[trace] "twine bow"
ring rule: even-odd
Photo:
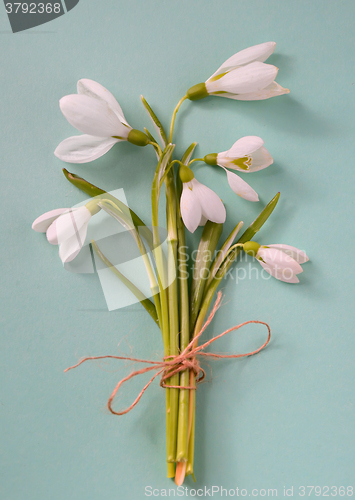
[[[193,370],[198,385],[205,377],[205,371],[200,365],[197,357],[201,356],[215,358],[232,359],[254,355],[264,349],[269,342],[271,337],[271,331],[269,325],[265,322],[254,320],[246,321],[227,330],[198,346],[197,343],[202,334],[211,322],[217,311],[221,303],[222,293],[219,292],[213,308],[207,320],[197,335],[195,335],[188,345],[179,355],[164,357],[162,361],[154,361],[129,357],[115,356],[111,355],[91,357],[84,358],[76,364],[66,369],[65,372],[77,367],[86,361],[90,360],[109,359],[127,360],[151,365],[136,371],[119,381],[109,399],[107,405],[109,410],[116,415],[123,415],[132,410],[135,405],[139,402],[144,393],[157,376],[161,376],[160,386],[164,388],[171,388],[191,390],[196,390],[196,386],[174,386],[164,383],[169,379],[176,374],[186,370]],[[264,344],[256,350],[248,353],[242,354],[221,355],[204,351],[208,346],[223,336],[248,324],[260,324],[266,326],[268,330],[268,337]],[[123,384],[129,380],[137,376],[157,369],[157,371],[143,388],[132,404],[124,410],[119,412],[114,411],[112,407],[112,403],[118,391]]]

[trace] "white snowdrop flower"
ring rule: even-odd
[[[77,84],[78,94],[69,95],[64,97],[60,100],[60,109],[68,121],[72,125],[84,134],[67,138],[59,144],[54,153],[61,160],[72,163],[84,163],[92,161],[100,157],[110,150],[115,144],[121,141],[128,141],[139,146],[146,146],[149,141],[148,137],[141,131],[133,129],[127,122],[120,106],[112,94],[104,87],[95,81],[87,79],[80,79]]]
[[[298,283],[299,281],[297,275],[304,271],[303,270],[300,264],[306,263],[309,259],[305,252],[292,246],[281,244],[260,245],[254,241],[244,242],[243,249],[246,253],[255,257],[262,267],[272,276],[279,280],[290,283]]]
[[[260,137],[254,136],[246,136],[236,141],[228,151],[206,155],[203,160],[210,165],[217,165],[223,168],[226,172],[229,185],[234,192],[241,197],[250,201],[259,201],[257,193],[242,179],[236,174],[226,169],[232,169],[247,173],[254,172],[265,168],[273,163],[273,159],[267,149],[263,146],[264,142]]]
[[[40,216],[33,222],[32,227],[36,232],[46,232],[48,242],[54,245],[59,245],[59,255],[63,263],[71,262],[77,256],[84,244],[86,237],[88,224],[92,216],[99,212],[100,208],[97,204],[97,201],[92,201],[83,206],[76,208],[65,208],[52,210]]]
[[[180,201],[180,210],[183,221],[188,230],[193,233],[199,225],[204,225],[209,220],[216,223],[224,223],[226,218],[226,211],[222,201],[216,193],[206,186],[195,179],[193,173],[190,168],[185,166],[180,168],[180,177],[183,183],[183,189]]]
[[[276,83],[275,79],[278,72],[278,68],[272,65],[263,63],[273,52],[276,46],[276,42],[267,42],[253,46],[238,52],[225,61],[209,79],[204,83],[198,84],[190,88],[187,92],[187,97],[191,100],[197,100],[212,95],[239,100],[260,100],[283,94],[289,93],[289,90],[282,87]]]

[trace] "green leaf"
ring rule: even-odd
[[[159,325],[159,323],[156,309],[153,303],[149,299],[145,297],[143,293],[127,278],[109,261],[101,251],[96,243],[93,239],[91,242],[93,248],[95,252],[102,261],[120,280],[135,296],[151,316],[155,322]]]
[[[198,143],[196,142],[194,142],[188,147],[183,156],[181,160],[182,163],[187,166],[194,151]]]
[[[193,330],[200,308],[205,288],[205,286],[209,276],[209,271],[212,260],[212,258],[223,229],[223,224],[218,224],[210,221],[206,221],[199,245],[195,262],[194,263],[190,294],[190,331]]]
[[[210,270],[209,277],[206,284],[207,289],[216,274],[222,263],[226,258],[231,247],[237,235],[243,226],[243,222],[239,222],[235,228],[232,231],[218,252],[216,257],[211,265]]]
[[[254,221],[246,230],[239,239],[237,243],[244,243],[251,240],[255,235],[261,228],[270,216],[276,206],[280,196],[278,192],[275,196],[268,204]],[[231,266],[239,254],[242,248],[238,247],[229,253],[217,272],[215,277],[210,285],[211,288],[216,280],[220,281],[224,276]]]
[[[156,153],[158,160],[160,155],[159,146],[155,145],[157,144],[157,141],[152,135],[146,127],[144,127],[144,131],[148,137],[151,142],[153,143],[152,145]]]
[[[251,240],[255,235],[261,228],[270,216],[277,204],[280,196],[280,191],[274,197],[267,205],[259,215],[254,221],[246,230],[243,234],[238,241],[238,243],[244,243]]]
[[[153,124],[153,125],[157,132],[160,138],[163,148],[165,148],[168,143],[168,140],[165,132],[163,127],[161,123],[150,106],[149,105],[143,96],[141,95],[140,97],[144,107]]]
[[[152,222],[153,226],[157,231],[158,223],[158,211],[159,201],[162,183],[167,168],[170,162],[171,156],[174,150],[175,145],[169,144],[164,150],[162,155],[158,163],[154,177],[152,185],[151,197],[152,201]]]
[[[84,179],[74,174],[69,172],[63,167],[63,172],[68,181],[81,190],[90,196],[93,197],[105,195],[105,198],[111,199],[115,203],[119,209],[121,209],[126,218],[131,220],[139,231],[140,235],[147,241],[148,245],[152,250],[153,246],[153,236],[151,231],[137,215],[128,207],[122,202],[105,191],[98,187],[90,183]]]

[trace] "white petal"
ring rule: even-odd
[[[222,153],[218,153],[217,158],[217,164],[221,166],[247,173],[255,172],[263,169],[269,166],[273,163],[273,159],[267,149],[263,146],[256,150],[250,153],[246,153],[242,154],[243,148],[241,147],[237,151],[230,153],[236,144],[228,151]],[[251,157],[251,163],[249,159],[245,164],[246,168],[242,168],[234,163],[232,161],[245,156]]]
[[[203,215],[201,217],[200,223],[199,221],[199,226],[205,226],[206,222],[207,224],[208,219]]]
[[[47,237],[48,241],[52,244],[61,244],[66,240],[70,238],[81,230],[89,221],[91,217],[90,211],[84,206],[81,207],[72,209],[71,208],[69,212],[62,215],[55,220],[47,230]]]
[[[259,44],[240,51],[235,54],[225,61],[211,77],[227,71],[232,68],[238,66],[242,66],[252,62],[257,61],[264,62],[274,51],[276,46],[276,42],[264,42],[266,43]]]
[[[222,91],[238,94],[250,93],[261,90],[272,83],[277,74],[278,70],[275,66],[259,62],[254,62],[245,66],[232,70],[221,78],[213,82],[206,82],[206,88],[209,94]]]
[[[67,211],[68,211],[68,208],[62,208],[53,210],[47,212],[39,217],[34,221],[31,228],[38,232],[46,232],[50,225],[62,214]]]
[[[233,191],[239,196],[249,201],[255,202],[259,201],[258,194],[251,188],[252,187],[237,175],[227,170],[227,169],[223,167],[227,174],[227,179],[230,186]]]
[[[71,95],[63,97],[60,101],[60,108],[69,123],[85,134],[103,137],[118,136],[126,139],[130,129],[121,123],[118,117],[105,101],[96,99],[85,95]]]
[[[193,190],[196,194],[198,198],[201,208],[203,216],[209,220],[216,223],[224,223],[226,219],[226,211],[222,201],[218,195],[212,190],[195,179],[190,182],[193,184]]]
[[[275,269],[288,270],[291,272],[289,273],[298,274],[303,272],[302,268],[298,262],[294,259],[282,251],[276,248],[269,248],[265,246],[261,246],[257,252],[257,256],[262,258],[265,263]]]
[[[249,155],[263,146],[264,142],[260,137],[256,136],[245,136],[236,141],[227,153],[229,157],[237,158],[241,158],[245,156]]]
[[[114,110],[121,122],[129,126],[125,118],[122,110],[114,95],[99,83],[89,79],[82,79],[77,82],[77,88],[78,94],[81,94],[98,99],[102,99]]]
[[[290,93],[289,89],[282,87],[274,81],[269,85],[263,89],[253,92],[242,94],[220,94],[219,97],[224,97],[231,98],[237,100],[249,101],[252,100],[262,100],[281,95]]]
[[[249,173],[258,171],[268,167],[269,166],[273,163],[273,158],[265,147],[262,147],[257,150],[251,154],[252,162],[250,168],[247,172]]]
[[[297,276],[288,269],[285,270],[281,269],[277,269],[263,262],[258,260],[258,261],[265,270],[266,271],[272,276],[281,281],[291,283],[299,283],[299,280]]]
[[[278,249],[290,256],[300,264],[302,264],[308,261],[309,259],[305,252],[295,247],[289,245],[281,244],[268,244],[267,247],[274,248]]]
[[[105,138],[85,134],[78,136],[73,136],[66,139],[59,144],[54,153],[60,160],[70,163],[86,163],[95,160],[103,155],[112,148],[115,143],[120,142],[120,140],[111,137]]]
[[[196,230],[201,220],[202,213],[199,201],[193,189],[192,182],[188,182],[183,184],[183,190],[180,201],[180,209],[182,218],[185,225],[188,230],[192,233]]]
[[[81,249],[85,241],[87,232],[87,225],[85,225],[76,233],[72,236],[61,243],[59,247],[59,255],[63,263],[67,263],[73,260],[77,256]]]

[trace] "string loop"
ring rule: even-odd
[[[130,357],[116,356],[110,355],[104,356],[88,357],[84,358],[76,364],[66,369],[65,372],[77,367],[88,360],[111,359],[126,360],[151,365],[135,371],[119,381],[109,399],[107,405],[109,410],[116,415],[124,415],[133,409],[140,400],[143,395],[155,378],[161,375],[160,385],[164,388],[171,388],[191,390],[196,390],[196,386],[189,386],[169,385],[166,381],[176,374],[186,370],[193,371],[195,375],[196,384],[200,384],[205,377],[205,371],[200,365],[198,357],[208,357],[222,359],[234,359],[253,355],[259,352],[266,347],[270,340],[271,336],[271,330],[268,324],[264,322],[255,320],[246,321],[227,330],[198,346],[197,342],[214,317],[221,303],[222,293],[219,292],[213,308],[207,320],[197,335],[195,335],[186,348],[179,355],[166,357],[161,361],[154,361]],[[209,345],[230,332],[237,330],[248,324],[260,324],[266,326],[268,331],[268,336],[266,341],[259,348],[254,351],[243,354],[237,354],[223,355],[210,352],[204,352]],[[123,411],[117,412],[112,408],[112,403],[118,391],[123,384],[129,380],[137,376],[155,370],[157,371],[146,384],[131,405]]]

